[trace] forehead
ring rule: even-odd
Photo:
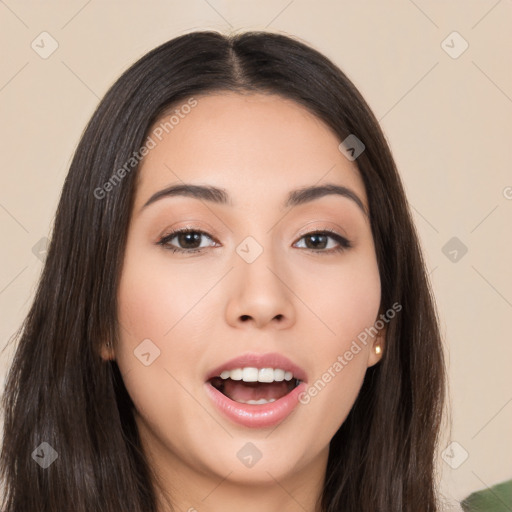
[[[139,208],[154,192],[170,185],[182,183],[209,184],[229,191],[230,205],[235,207],[254,202],[260,202],[263,196],[267,202],[275,200],[280,203],[289,190],[328,182],[352,188],[367,205],[364,185],[356,165],[345,158],[338,148],[341,141],[327,125],[301,105],[277,95],[253,94],[245,95],[229,92],[196,96],[193,102],[185,98],[154,124],[149,134],[153,142],[139,169],[136,204]]]

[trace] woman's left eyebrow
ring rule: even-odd
[[[209,185],[201,185],[181,183],[172,185],[153,194],[142,207],[141,211],[151,204],[161,199],[176,196],[182,196],[195,198],[201,200],[223,205],[234,206],[228,192],[224,189]],[[356,204],[365,216],[370,217],[364,204],[357,194],[352,190],[346,187],[335,184],[324,184],[317,186],[310,186],[297,189],[290,192],[281,209],[304,204],[328,195],[337,195],[349,199]]]

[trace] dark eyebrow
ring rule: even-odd
[[[227,191],[224,189],[212,186],[208,186],[188,184],[176,184],[168,187],[153,194],[143,206],[141,210],[153,203],[163,198],[174,196],[183,196],[190,197],[223,205],[233,206],[232,202]],[[363,203],[356,193],[350,189],[336,184],[325,184],[320,186],[313,186],[305,187],[291,191],[283,205],[283,209],[304,204],[328,195],[338,195],[352,200],[361,210],[366,217],[369,216]]]

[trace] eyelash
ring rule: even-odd
[[[339,253],[350,249],[352,246],[351,242],[336,232],[326,227],[325,229],[309,232],[303,235],[298,239],[301,240],[307,236],[328,234],[328,237],[333,239],[340,245],[336,248],[327,250],[319,249],[318,250],[306,248],[306,250],[316,254],[322,253],[327,254]],[[196,248],[194,249],[183,249],[169,245],[169,241],[180,234],[187,233],[194,233],[204,235],[214,241],[216,241],[209,234],[199,229],[187,228],[183,228],[174,231],[160,238],[157,244],[162,246],[173,253],[198,253],[209,247]]]

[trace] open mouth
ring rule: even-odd
[[[213,377],[207,382],[228,398],[238,403],[254,405],[261,405],[274,402],[287,395],[302,382],[293,376],[292,372],[277,368],[264,368],[246,367],[230,370],[225,370],[218,376]]]

